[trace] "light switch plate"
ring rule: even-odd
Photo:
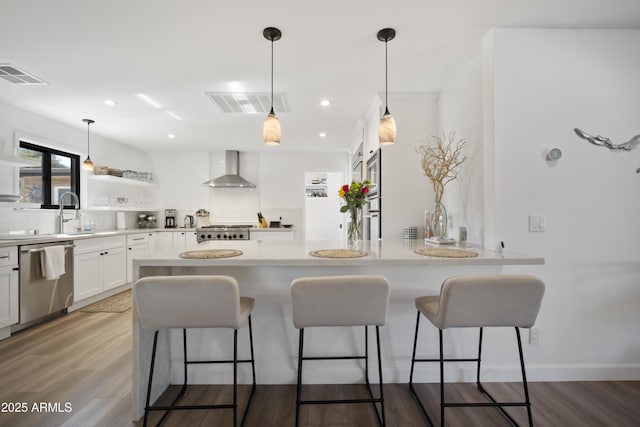
[[[542,215],[529,215],[529,232],[545,232],[546,230],[546,216]]]

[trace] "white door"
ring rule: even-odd
[[[127,248],[127,282],[132,282],[132,274],[133,270],[132,267],[132,263],[133,259],[147,256],[149,253],[149,244],[140,244],[138,245],[132,245]]]
[[[126,255],[124,246],[123,247],[109,249],[104,251],[101,257],[103,284],[103,289],[108,290],[123,284],[126,283],[126,279],[127,275],[126,270]]]
[[[345,236],[344,227],[344,218],[346,214],[340,213],[341,201],[338,192],[340,188],[344,183],[343,173],[333,172],[325,172],[321,173],[305,173],[305,239],[310,240],[343,240]]]
[[[150,251],[151,254],[165,252],[170,252],[173,247],[173,232],[157,232],[155,238],[155,243],[151,246]]]
[[[173,248],[176,249],[184,249],[186,246],[186,232],[173,232]]]
[[[74,301],[77,302],[83,299],[97,294],[103,291],[102,280],[100,276],[100,271],[101,257],[100,252],[89,252],[74,255]]]

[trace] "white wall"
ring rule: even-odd
[[[276,149],[268,152],[240,152],[240,175],[257,185],[256,189],[211,189],[201,184],[207,180],[224,174],[224,151],[208,153],[152,153],[151,157],[160,183],[159,194],[160,208],[178,208],[178,225],[185,214],[193,214],[198,208],[210,210],[212,222],[225,223],[257,223],[257,212],[261,210],[268,221],[282,219],[283,223],[290,223],[296,226],[296,239],[302,239],[304,227],[304,205],[305,197],[304,176],[305,172],[341,172],[346,177],[349,170],[349,153],[305,152],[284,152]]]
[[[484,171],[483,164],[482,88],[482,56],[480,54],[471,62],[450,82],[443,88],[438,99],[438,113],[440,134],[449,135],[453,130],[458,138],[464,138],[467,142],[464,152],[466,159],[459,171],[458,179],[450,183],[446,187],[443,200],[449,215],[453,216],[454,239],[458,237],[457,230],[461,225],[467,228],[469,242],[476,244],[483,245],[483,175]]]
[[[9,153],[19,144],[18,137],[40,145],[48,146],[79,155],[82,161],[86,156],[87,140],[86,126],[79,117],[76,129],[0,101],[0,150]],[[101,123],[94,123],[91,128],[91,157],[97,165],[104,165],[117,168],[151,172],[150,165],[144,153],[124,144],[102,138],[98,135]],[[56,213],[51,210],[33,211],[15,211],[11,209],[0,209],[0,230],[38,229],[42,233],[50,233],[55,231],[56,221]],[[18,194],[17,168],[0,164],[0,193]],[[89,213],[94,219],[97,229],[102,230],[115,228],[115,212],[97,212],[93,211]],[[85,191],[87,187],[86,174],[81,170],[81,191]]]
[[[503,240],[507,249],[546,257],[546,266],[504,269],[510,272],[531,272],[546,281],[547,288],[537,325],[541,330],[539,346],[527,346],[526,354],[531,379],[640,379],[640,336],[635,329],[640,322],[640,249],[640,175],[634,173],[640,162],[640,151],[620,153],[596,146],[576,137],[573,127],[609,137],[618,144],[639,133],[640,95],[640,31],[497,29],[485,39],[485,89],[485,139],[487,181],[486,205],[485,227],[487,243]],[[528,214],[538,214],[547,216],[547,231],[543,233],[528,232]],[[564,155],[554,166],[544,160],[545,151],[554,147],[560,148]],[[502,358],[496,353],[492,355],[497,361]]]

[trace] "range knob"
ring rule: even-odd
[[[233,239],[237,239],[237,235],[235,234],[233,234]]]
[[[244,235],[242,234],[238,234],[238,238],[241,239],[245,238],[244,237]]]
[[[204,234],[200,234],[199,236],[200,240],[204,240],[206,237],[206,235]]]
[[[210,234],[208,234],[207,237],[210,241],[212,239],[212,235]]]

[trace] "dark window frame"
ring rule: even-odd
[[[71,192],[75,193],[79,201],[81,192],[80,179],[80,156],[78,155],[47,147],[24,141],[20,141],[20,148],[22,148],[42,153],[42,170],[43,192],[43,202],[40,209],[60,209],[60,204],[52,204],[51,184],[52,178],[51,156],[56,155],[66,157],[70,159],[70,164]],[[75,206],[71,198],[66,198],[71,204],[65,204],[65,208],[72,208]]]

